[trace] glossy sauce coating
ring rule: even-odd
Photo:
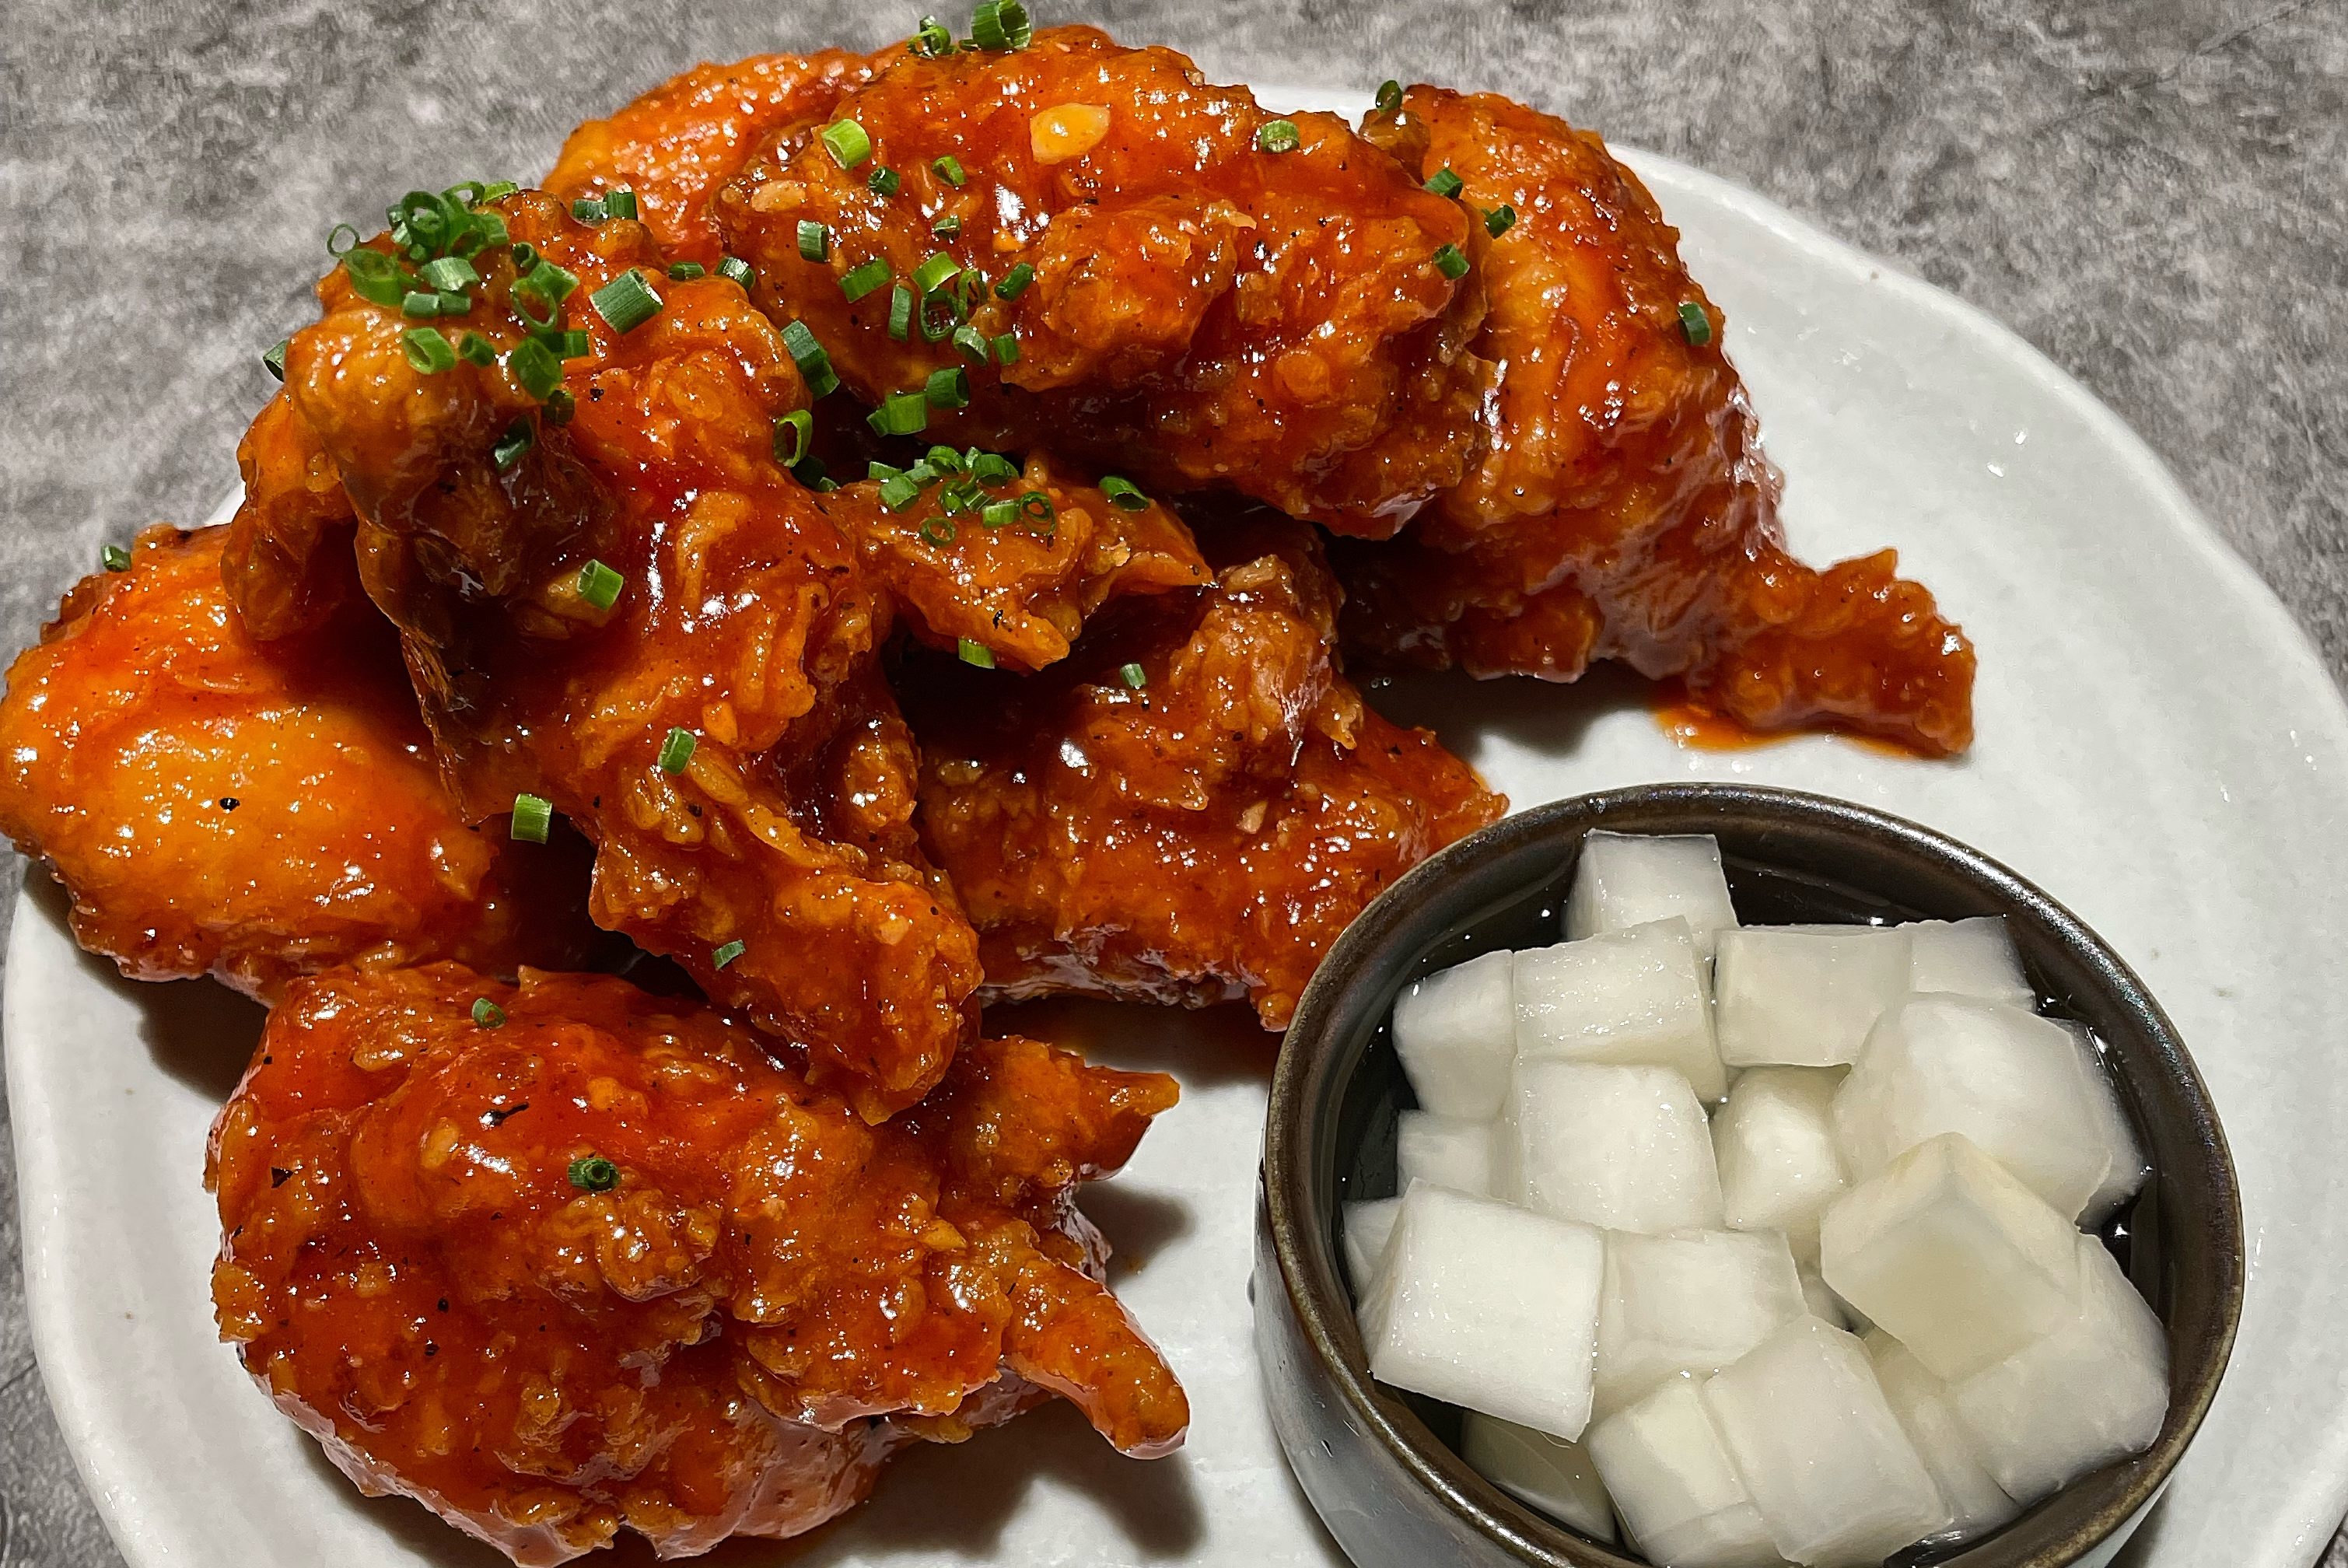
[[[1468,214],[1426,191],[1332,115],[1293,116],[1301,144],[1276,153],[1257,141],[1271,116],[1242,88],[1209,86],[1188,59],[1167,48],[1124,49],[1091,27],[1057,27],[1014,52],[963,51],[937,60],[904,53],[832,110],[870,138],[871,157],[844,169],[812,120],[787,131],[715,200],[728,247],[757,266],[759,303],[813,329],[850,387],[870,403],[963,361],[951,341],[890,330],[893,284],[848,300],[842,279],[878,259],[903,284],[933,254],[982,274],[968,319],[983,337],[1014,336],[1017,360],[973,369],[971,408],[931,415],[931,430],[1016,451],[1044,446],[1164,488],[1230,487],[1345,531],[1383,537],[1465,470],[1483,368],[1459,351],[1482,308],[1477,288],[1444,275],[1436,253],[1468,242]],[[1025,292],[1006,301],[992,287],[1021,265],[1033,270]],[[825,259],[802,257],[801,224],[823,225]],[[893,196],[870,188],[876,167],[901,181]],[[935,170],[941,157],[959,163],[961,185]]]
[[[1269,1027],[1283,1026],[1327,945],[1378,892],[1431,851],[1499,816],[1506,804],[1425,731],[1398,729],[1370,710],[1332,662],[1332,626],[1339,597],[1310,531],[1278,519],[1208,530],[1209,556],[1221,564],[1212,590],[1123,604],[1097,622],[1067,662],[1025,679],[970,671],[936,659],[909,661],[900,683],[922,749],[922,825],[925,846],[953,877],[980,933],[989,990],[1011,997],[1076,991],[1193,1005],[1247,996]]]
[[[1500,367],[1476,467],[1393,546],[1340,552],[1352,599],[1347,642],[1385,660],[1570,681],[1594,658],[1620,658],[1651,677],[1681,676],[1694,699],[1756,730],[1841,724],[1933,754],[1960,751],[1970,742],[1972,650],[1921,585],[1899,579],[1890,552],[1816,572],[1786,552],[1776,518],[1777,479],[1760,452],[1756,422],[1723,347],[1723,319],[1678,261],[1675,236],[1649,194],[1594,136],[1496,96],[1412,88],[1398,116],[1373,117],[1365,132],[1422,172],[1448,167],[1466,182],[1462,200],[1480,211],[1509,204],[1516,222],[1477,251],[1490,307],[1472,351]],[[1704,312],[1701,345],[1681,323],[1683,304]]]
[[[952,1439],[1032,1402],[1031,1387],[1064,1393],[1119,1448],[1148,1456],[1178,1445],[1189,1416],[1179,1385],[1096,1278],[1102,1246],[1068,1204],[1075,1183],[1118,1166],[1176,1090],[1163,1076],[1111,1072],[1028,1040],[974,1044],[937,1094],[915,1112],[878,1129],[767,1055],[760,1037],[696,1004],[653,997],[620,980],[530,974],[510,987],[450,965],[369,975],[343,972],[299,984],[270,1020],[257,1058],[214,1127],[211,1171],[226,1237],[212,1281],[220,1328],[263,1386],[366,1491],[406,1492],[524,1563],[556,1563],[633,1528],[665,1555],[704,1551],[729,1533],[787,1536],[817,1525],[860,1499],[886,1453],[917,1435]],[[474,1011],[482,997],[502,1011],[485,1026]]]

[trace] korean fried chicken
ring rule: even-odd
[[[953,878],[977,928],[990,991],[1012,997],[1073,991],[1197,1005],[1246,996],[1269,1027],[1283,1026],[1326,947],[1383,887],[1436,849],[1498,818],[1506,805],[1425,731],[1398,729],[1370,709],[1335,667],[1332,644],[1339,595],[1309,529],[1262,518],[1215,527],[1203,537],[1219,573],[1208,592],[1128,602],[1096,622],[1068,660],[1025,680],[974,671],[934,657],[910,659],[900,683],[922,751],[922,821],[924,846]]]
[[[1070,1205],[1075,1184],[1118,1167],[1176,1090],[1163,1076],[1110,1072],[1029,1040],[974,1043],[930,1100],[880,1128],[767,1055],[763,1040],[699,1005],[655,998],[615,979],[526,974],[517,988],[445,965],[374,975],[340,972],[298,984],[271,1018],[257,1058],[214,1128],[211,1171],[226,1238],[212,1279],[219,1326],[257,1380],[365,1491],[402,1491],[525,1564],[559,1563],[633,1529],[664,1556],[705,1551],[730,1533],[782,1537],[812,1528],[860,1501],[889,1452],[922,1436],[952,1440],[1054,1392],[1072,1400],[1119,1449],[1148,1457],[1179,1445],[1189,1416],[1180,1386],[1097,1278],[1100,1243]]]
[[[1499,369],[1473,467],[1392,545],[1339,549],[1348,591],[1347,643],[1388,661],[1570,681],[1596,658],[1622,659],[1651,677],[1680,676],[1695,699],[1756,730],[1836,724],[1884,736],[1931,755],[1962,751],[1971,740],[1972,647],[1921,586],[1898,578],[1890,551],[1816,572],[1785,552],[1776,513],[1778,482],[1760,451],[1756,419],[1721,344],[1722,317],[1678,261],[1675,235],[1643,187],[1593,136],[1504,98],[1416,87],[1365,130],[1421,179],[1449,170],[1471,209],[1497,215],[1474,249],[1489,308],[1470,350]]]
[[[1481,314],[1481,291],[1464,263],[1472,215],[1427,191],[1331,115],[1274,119],[1242,88],[1209,86],[1185,57],[1167,48],[1124,49],[1090,27],[1040,31],[1025,47],[902,52],[820,119],[787,129],[713,201],[728,248],[756,267],[757,299],[779,320],[803,322],[864,402],[924,393],[936,375],[965,372],[970,391],[925,414],[932,430],[1023,452],[1043,446],[1169,490],[1227,486],[1344,532],[1382,537],[1468,470],[1484,368],[1461,348]]]
[[[293,977],[338,965],[389,965],[449,958],[509,975],[520,965],[580,964],[597,942],[583,908],[584,854],[572,838],[536,846],[509,843],[502,821],[470,826],[443,789],[389,628],[363,603],[317,634],[264,645],[245,634],[225,598],[220,564],[227,531],[155,529],[140,537],[124,570],[94,574],[71,591],[39,644],[14,661],[0,712],[0,826],[25,853],[45,859],[70,893],[76,939],[137,978],[157,980],[211,974],[248,995],[271,998]]]

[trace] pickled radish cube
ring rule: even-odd
[[[1690,1228],[1722,1229],[1721,1191],[1705,1117],[1684,1077],[1671,1069],[1535,1059],[1517,1063],[1500,1138],[1501,1194],[1548,1214],[1612,1229],[1654,1233]]]
[[[2101,1243],[2091,1235],[2075,1238],[2081,1280],[2077,1306],[2064,1325],[2008,1359],[1952,1386],[1951,1400],[1996,1483],[2025,1506],[2106,1462],[2148,1448],[2162,1429],[2168,1400],[2168,1339],[2161,1323]]]
[[[2061,1026],[2070,1034],[2084,1078],[2090,1087],[2089,1098],[2101,1140],[2111,1158],[2104,1181],[2088,1200],[2079,1217],[2081,1224],[2091,1229],[2102,1225],[2140,1189],[2150,1173],[2150,1165],[2118,1096],[2118,1089],[2089,1030],[2084,1025],[2065,1021]]]
[[[1681,1373],[1708,1374],[1737,1358],[1785,1323],[1807,1310],[1794,1259],[1778,1233],[1723,1231],[1682,1231],[1660,1236],[1612,1230],[1606,1234],[1606,1278],[1600,1308],[1594,1412],[1601,1418],[1644,1396],[1666,1378]]]
[[[1357,1295],[1369,1292],[1401,1206],[1400,1197],[1353,1202],[1344,1204],[1341,1211],[1341,1233],[1347,1272]]]
[[[1413,1181],[1424,1181],[1478,1196],[1494,1196],[1494,1125],[1490,1120],[1445,1117],[1424,1111],[1403,1111],[1398,1119],[1396,1152],[1399,1187],[1406,1192]]]
[[[1865,1336],[1863,1342],[1887,1400],[1925,1464],[1952,1516],[1948,1534],[1960,1539],[1974,1537],[1997,1528],[2019,1514],[2020,1505],[1998,1485],[1982,1465],[1975,1443],[1951,1405],[1948,1387],[1895,1339],[1877,1329]]]
[[[1392,1037],[1404,1071],[1422,1109],[1440,1114],[1490,1119],[1499,1113],[1515,1050],[1516,1018],[1512,983],[1514,954],[1502,949],[1429,975],[1405,989],[1394,1004]]]
[[[2034,1005],[2035,995],[2024,972],[2014,943],[2003,916],[1981,916],[1954,922],[1921,921],[1901,926],[1911,938],[1911,968],[1908,989],[1917,992],[1944,992],[2003,1002],[2027,1008]]]
[[[1418,1182],[1406,1191],[1373,1291],[1361,1315],[1372,1373],[1379,1381],[1570,1439],[1581,1435],[1591,1407],[1597,1304],[1603,1279],[1603,1243],[1595,1228]]]
[[[1582,1445],[1486,1415],[1469,1411],[1463,1419],[1460,1456],[1481,1475],[1524,1503],[1600,1542],[1612,1542],[1615,1535],[1612,1506],[1594,1465]]]
[[[1709,835],[1649,835],[1592,831],[1585,835],[1564,914],[1564,934],[1569,941],[1623,931],[1658,920],[1678,917],[1687,920],[1697,950],[1709,961],[1714,954],[1715,933],[1738,926],[1716,841]]]
[[[1738,1078],[1725,1106],[1712,1119],[1712,1136],[1722,1189],[1725,1223],[1732,1229],[1783,1232],[1799,1261],[1816,1262],[1818,1220],[1825,1207],[1848,1186],[1833,1130],[1832,1105],[1844,1074],[1838,1069],[1769,1066],[1749,1069]]]
[[[1912,996],[1879,1023],[1864,1054],[1838,1091],[1833,1110],[1838,1140],[1852,1180],[1864,1181],[1906,1149],[1941,1133],[1960,1132],[2071,1220],[2102,1187],[2113,1158],[2099,1107],[2072,1037],[2059,1024],[2016,1007],[1948,995]]]
[[[1910,992],[1910,938],[1903,928],[1849,926],[1832,931],[1748,927],[1721,934],[1714,981],[1721,1059],[1733,1066],[1790,1065],[1826,1067],[1855,1061],[1878,1017]]]
[[[1855,1321],[1840,1300],[1825,1283],[1823,1276],[1813,1268],[1804,1267],[1798,1271],[1799,1283],[1807,1310],[1813,1315],[1833,1326],[1856,1332],[1864,1331],[1865,1326]]]
[[[1607,934],[1518,953],[1514,960],[1517,1056],[1672,1068],[1686,1078],[1700,1099],[1714,1103],[1726,1093],[1725,1075],[1714,1039],[1712,1006],[1703,964],[1685,919],[1675,917]]]
[[[1822,1274],[1835,1293],[1907,1346],[1935,1376],[1962,1378],[2003,1361],[2073,1317],[2079,1275],[2075,1230],[2068,1221],[1961,1135],[1946,1134],[1918,1145],[1828,1207],[1822,1224]]]
[[[1872,1568],[1895,1551],[1948,1528],[1952,1514],[1886,1398],[1859,1339],[1807,1315],[1787,1325],[1702,1386],[1701,1398],[1779,1553],[1817,1568]]]
[[[1632,1406],[1594,1425],[1584,1444],[1628,1531],[1650,1561],[1674,1568],[1774,1568],[1782,1561],[1691,1379],[1674,1377]]]

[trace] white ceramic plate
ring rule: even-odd
[[[2117,418],[2020,341],[1958,302],[1832,242],[1763,200],[1658,157],[1632,156],[1684,234],[1686,259],[1720,304],[1787,485],[1789,533],[1818,562],[1892,543],[1979,645],[1979,742],[1964,762],[1925,765],[1829,738],[1713,755],[1677,749],[1622,687],[1411,682],[1382,699],[1397,715],[1433,723],[1520,805],[1645,779],[1728,776],[1847,796],[1922,820],[1985,849],[2066,901],[2140,969],[2189,1040],[2230,1134],[2244,1188],[2252,1277],[2238,1348],[2217,1405],[2136,1551],[2161,1568],[2302,1568],[2315,1558],[2348,1498],[2348,1340],[2339,1330],[2348,1276],[2337,1001],[2348,989],[2348,712],[2299,631]],[[200,1178],[206,1126],[246,1055],[258,1014],[207,985],[130,987],[73,949],[46,888],[21,902],[8,959],[5,1033],[36,1347],[67,1441],[133,1568],[304,1568],[497,1561],[403,1501],[362,1501],[252,1386],[213,1336],[205,1284],[216,1232]],[[1077,1006],[1030,1023],[1118,1063],[1171,1068],[1186,1090],[1125,1175],[1086,1202],[1125,1251],[1120,1291],[1187,1380],[1196,1414],[1188,1448],[1154,1466],[1118,1460],[1063,1408],[900,1461],[868,1508],[798,1546],[735,1545],[730,1562],[1123,1565],[1177,1558],[1247,1568],[1337,1560],[1282,1463],[1260,1406],[1245,1295],[1268,1039],[1233,1017]]]

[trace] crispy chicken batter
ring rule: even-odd
[[[390,629],[362,602],[317,634],[263,647],[242,631],[221,585],[221,527],[188,533],[160,526],[140,537],[127,572],[97,573],[74,588],[36,645],[15,660],[0,715],[0,826],[26,854],[44,857],[72,895],[76,939],[137,978],[157,980],[211,974],[246,994],[270,999],[293,977],[338,965],[399,965],[450,957],[505,974],[521,964],[576,965],[596,944],[582,905],[585,858],[574,838],[539,846],[508,844],[502,820],[470,829],[441,786]]]
[[[364,1491],[406,1493],[525,1564],[558,1563],[634,1529],[665,1556],[705,1550],[730,1533],[785,1537],[814,1527],[860,1500],[886,1455],[918,1435],[953,1439],[1053,1390],[1073,1400],[1111,1443],[1145,1458],[1177,1447],[1189,1418],[1179,1384],[1096,1276],[1103,1248],[1069,1201],[1076,1182],[1118,1167],[1176,1089],[1164,1076],[1112,1072],[1028,1040],[978,1043],[919,1110],[877,1129],[766,1055],[759,1039],[701,1006],[653,997],[619,980],[526,974],[517,989],[447,965],[371,975],[342,972],[299,984],[271,1018],[257,1059],[214,1127],[211,1172],[226,1235],[212,1281],[218,1323],[255,1377]]]
[[[1931,754],[1959,752],[1971,741],[1972,647],[1921,586],[1898,578],[1890,551],[1817,572],[1786,552],[1776,518],[1777,480],[1761,454],[1756,420],[1722,346],[1722,317],[1679,263],[1675,234],[1637,178],[1611,157],[1600,139],[1501,98],[1414,87],[1395,116],[1373,116],[1365,132],[1421,175],[1448,167],[1465,184],[1461,199],[1480,211],[1509,205],[1516,222],[1476,253],[1491,306],[1471,351],[1502,367],[1477,465],[1393,546],[1339,552],[1350,592],[1347,643],[1390,660],[1571,681],[1595,658],[1621,658],[1651,677],[1683,676],[1693,697],[1757,730],[1837,724],[1885,736]],[[1703,312],[1693,335],[1679,314],[1688,304]]]
[[[1244,88],[1207,86],[1189,60],[1168,48],[1122,49],[1095,28],[1056,27],[1014,52],[902,53],[832,111],[870,137],[871,154],[845,168],[812,120],[789,129],[715,199],[729,248],[757,266],[759,303],[813,328],[850,387],[870,402],[966,361],[947,333],[961,315],[987,342],[1011,334],[1017,356],[973,368],[970,409],[932,415],[931,427],[1016,451],[1046,446],[1169,488],[1231,487],[1343,531],[1383,537],[1467,470],[1484,368],[1459,350],[1481,313],[1480,290],[1439,263],[1475,227],[1464,208],[1426,191],[1332,115],[1294,115],[1298,146],[1273,152],[1258,140],[1272,119]],[[926,259],[940,254],[973,272],[927,285],[904,331],[891,330],[898,286],[911,291]],[[878,261],[896,282],[849,299],[842,282]],[[822,225],[825,260],[804,259],[802,226]],[[901,184],[894,195],[873,190],[874,170],[887,168]]]
[[[1332,638],[1339,595],[1310,531],[1275,519],[1211,531],[1205,538],[1220,570],[1212,591],[1124,604],[1097,622],[1068,661],[1025,680],[971,671],[934,658],[911,662],[900,684],[922,748],[922,832],[932,855],[953,877],[978,929],[990,991],[1010,997],[1076,991],[1196,1005],[1249,996],[1268,1027],[1283,1026],[1327,945],[1383,887],[1436,849],[1498,818],[1506,806],[1426,731],[1398,729],[1371,710],[1333,664]]]

